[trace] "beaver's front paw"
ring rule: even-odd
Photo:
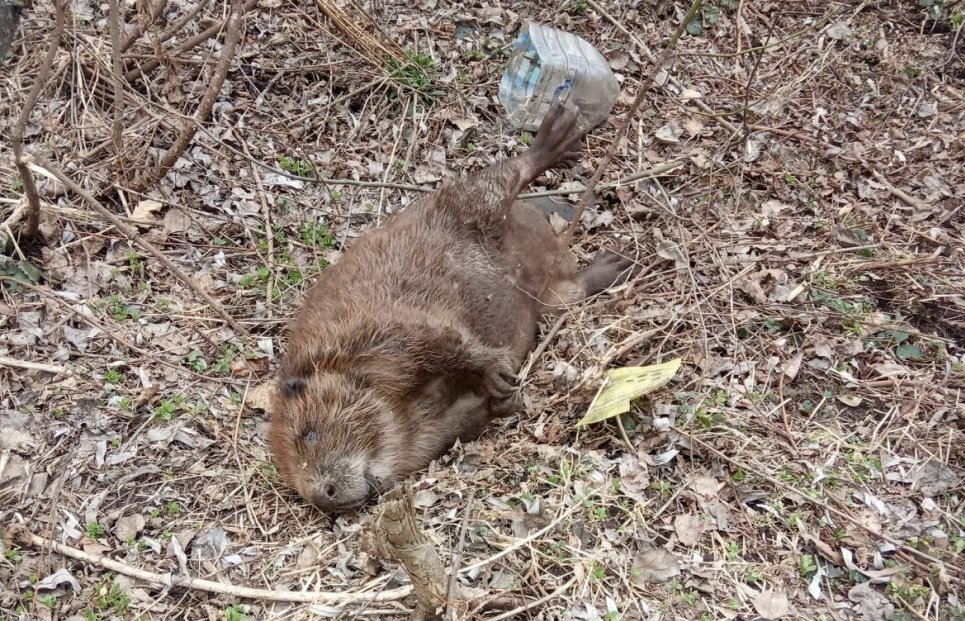
[[[484,387],[490,396],[490,407],[493,417],[500,417],[509,416],[519,411],[523,404],[519,386],[519,380],[513,367],[508,360],[498,360],[486,370],[484,381]]]

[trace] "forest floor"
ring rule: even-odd
[[[569,316],[525,379],[526,413],[497,423],[477,442],[457,447],[412,481],[420,524],[474,600],[456,603],[457,618],[720,620],[726,619],[965,620],[965,489],[965,63],[962,2],[708,0],[623,135],[627,111],[689,6],[680,2],[472,2],[386,0],[342,9],[371,38],[348,37],[312,3],[262,0],[246,15],[244,37],[211,114],[172,171],[141,193],[131,179],[170,146],[210,80],[224,38],[211,37],[182,52],[174,47],[226,17],[226,4],[172,0],[124,55],[125,70],[157,57],[160,67],[125,82],[124,149],[114,152],[108,4],[75,0],[47,83],[25,129],[25,147],[55,164],[138,232],[135,242],[61,183],[39,176],[44,215],[37,240],[9,245],[0,261],[0,619],[405,619],[412,606],[408,576],[371,547],[374,508],[333,519],[306,505],[278,480],[266,442],[265,388],[286,345],[285,327],[315,275],[364,232],[439,182],[525,149],[530,137],[509,127],[496,95],[510,45],[526,17],[582,35],[605,54],[623,87],[613,114],[585,138],[582,164],[538,179],[531,192],[586,185],[611,143],[620,141],[571,245],[583,262],[605,245],[631,252],[643,268],[640,277]],[[46,52],[55,14],[50,0],[37,0],[26,11],[13,55],[0,63],[0,134],[8,137]],[[621,419],[577,429],[605,369],[677,359],[684,361],[677,375]],[[13,216],[24,194],[7,141],[0,145],[0,225]],[[243,335],[142,246],[152,243],[251,334]],[[419,68],[388,63],[372,41],[407,49]],[[149,3],[122,3],[124,22],[136,24]],[[282,601],[294,591],[327,593],[314,603]],[[614,182],[670,163],[663,172],[632,181]],[[173,586],[161,590],[147,574],[172,576]]]

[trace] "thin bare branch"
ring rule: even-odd
[[[144,14],[122,43],[120,49],[122,53],[127,52],[130,48],[137,40],[160,16],[164,11],[168,5],[168,0],[157,0]],[[203,0],[195,6],[199,6],[206,4],[207,0]],[[193,16],[189,11],[188,15]]]
[[[184,121],[181,131],[174,143],[161,157],[158,166],[147,171],[134,183],[135,189],[142,191],[152,186],[166,174],[187,148],[197,131],[199,125],[207,119],[214,104],[218,99],[237,47],[243,36],[246,7],[240,0],[231,0],[232,9],[225,26],[226,30],[225,42],[221,50],[221,54],[209,84],[192,118]]]
[[[225,21],[219,22],[171,49],[164,51],[164,56],[176,56],[192,49],[227,29],[232,16],[230,15]],[[161,55],[159,50],[158,58],[153,59],[127,72],[124,77],[129,83],[158,68],[161,64]],[[243,6],[243,13],[249,13],[257,4],[259,0],[246,0]],[[183,18],[185,23],[189,21],[188,16],[201,9],[206,2],[202,0]],[[165,32],[171,38],[180,32],[180,28],[176,30],[173,26]]]
[[[66,7],[68,0],[54,0],[55,18],[54,28],[49,40],[47,52],[18,118],[15,123],[11,135],[11,146],[15,160],[15,164],[19,172],[28,206],[26,223],[21,231],[24,238],[31,239],[36,236],[39,227],[40,215],[40,199],[34,178],[29,168],[29,156],[25,156],[23,149],[23,135],[31,113],[36,105],[40,94],[45,84],[56,55],[64,28]]]
[[[124,98],[124,84],[122,75],[120,38],[121,20],[121,14],[119,0],[109,0],[109,16],[110,26],[112,70],[111,77],[113,85],[114,113],[112,132],[112,138],[116,157],[118,162],[122,161],[121,156],[124,150],[123,139],[123,119],[125,107]]]

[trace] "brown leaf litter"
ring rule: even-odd
[[[164,0],[153,5],[123,6],[124,151],[113,148],[114,92],[106,5],[76,1],[39,102],[24,129],[24,148],[64,177],[38,176],[42,220],[38,242],[13,244],[0,260],[0,612],[5,618],[254,619],[329,617],[403,619],[415,605],[411,579],[373,545],[373,511],[330,519],[301,504],[278,480],[265,445],[267,382],[285,345],[284,325],[312,278],[360,234],[447,178],[524,149],[527,138],[507,127],[495,97],[502,64],[522,18],[530,18],[584,35],[607,56],[624,89],[611,118],[587,137],[582,165],[544,177],[531,192],[578,197],[612,145],[613,154],[572,242],[584,260],[604,245],[629,249],[643,268],[637,280],[574,312],[558,326],[525,377],[526,415],[497,423],[479,442],[458,446],[412,482],[416,521],[471,607],[458,618],[677,619],[953,619],[961,616],[965,537],[962,500],[965,366],[965,106],[960,3],[704,2],[699,33],[682,37],[663,68],[653,63],[689,3],[499,2],[480,7],[438,2],[324,3],[332,22],[314,5],[248,2],[242,41],[210,113],[180,157],[156,185],[139,192],[133,182],[168,151],[211,81],[223,48],[228,6]],[[684,362],[676,378],[616,422],[575,430],[606,368],[662,362],[680,356]],[[0,132],[8,136],[40,65],[53,24],[51,1],[38,0],[25,12],[14,58],[0,64]],[[22,191],[8,144],[0,144],[0,232],[22,220]],[[418,54],[427,75],[395,69],[382,52]],[[617,135],[635,95],[651,75],[655,83],[625,134]]]

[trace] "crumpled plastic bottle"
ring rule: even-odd
[[[510,122],[515,126],[530,131],[536,130],[551,105],[562,96],[567,103],[574,104],[579,110],[579,122],[588,131],[603,121],[610,113],[620,93],[620,85],[602,54],[581,37],[527,20],[522,26],[501,81],[498,98],[507,111]]]

